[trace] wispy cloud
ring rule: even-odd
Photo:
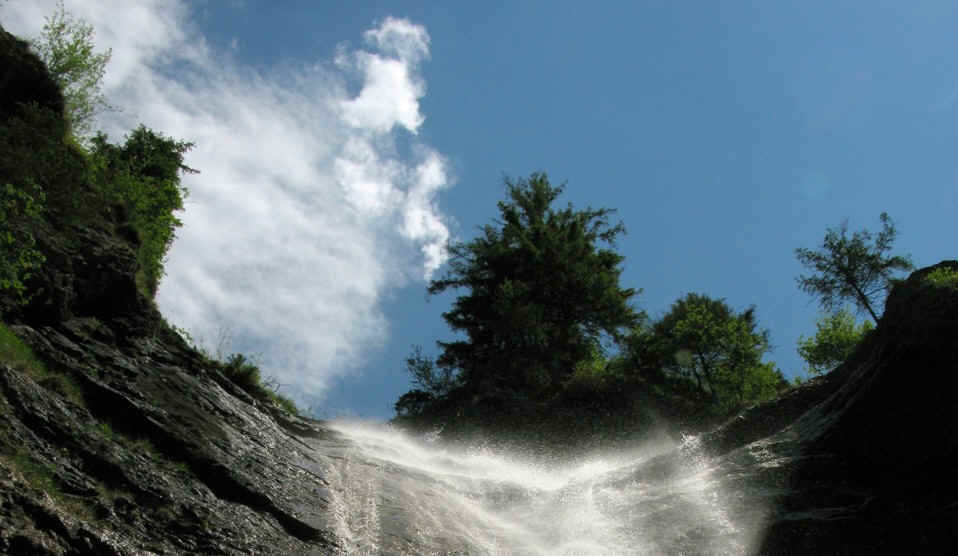
[[[426,90],[420,65],[429,58],[429,37],[424,27],[404,19],[387,18],[364,33],[365,47],[349,50],[344,48],[329,59],[304,60],[299,68],[265,73],[244,66],[232,52],[212,49],[192,22],[189,8],[181,2],[168,0],[103,0],[96,2],[66,2],[67,10],[95,25],[98,47],[114,49],[106,80],[106,95],[124,110],[101,122],[115,139],[140,122],[172,136],[197,143],[186,162],[203,173],[183,179],[190,193],[179,236],[171,251],[157,301],[168,319],[201,337],[212,338],[222,329],[230,330],[234,349],[257,352],[264,368],[290,387],[289,393],[304,400],[318,397],[335,377],[357,369],[366,353],[385,340],[389,327],[380,310],[380,301],[389,289],[431,275],[447,257],[443,247],[450,235],[435,197],[451,180],[442,155],[416,137],[425,119],[418,104]],[[54,0],[12,0],[0,6],[0,17],[9,31],[34,37],[55,5]],[[397,134],[408,134],[414,144],[409,156],[398,155]],[[346,83],[360,82],[358,93],[351,94]]]

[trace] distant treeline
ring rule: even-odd
[[[764,359],[771,347],[768,330],[759,326],[754,306],[736,309],[723,299],[690,292],[674,302],[666,314],[655,320],[633,306],[638,291],[620,286],[622,256],[614,250],[616,237],[625,231],[622,224],[609,222],[614,210],[555,206],[564,187],[552,185],[544,173],[535,173],[524,179],[505,180],[507,199],[498,203],[499,216],[471,241],[450,244],[451,259],[444,275],[428,284],[431,295],[451,290],[461,292],[443,317],[458,339],[438,342],[438,358],[429,357],[417,345],[405,362],[416,388],[402,395],[395,405],[397,423],[421,427],[497,429],[526,426],[556,432],[554,425],[576,429],[582,422],[636,426],[659,417],[693,426],[724,418],[748,406],[771,399],[792,386],[774,363]],[[800,288],[819,297],[825,310],[815,336],[801,339],[799,350],[811,374],[826,371],[841,363],[871,329],[870,323],[860,324],[844,304],[848,300],[877,319],[875,307],[894,280],[893,271],[911,269],[908,257],[885,257],[896,234],[889,218],[882,213],[883,230],[874,239],[867,230],[847,237],[847,226],[828,231],[821,250],[796,249],[799,260],[816,273],[798,278]]]

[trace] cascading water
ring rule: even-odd
[[[604,555],[683,554],[749,554],[764,521],[767,492],[751,494],[746,486],[757,472],[777,466],[771,451],[759,445],[740,450],[737,456],[711,461],[702,455],[694,438],[677,445],[660,444],[635,451],[597,455],[574,464],[550,465],[494,453],[487,450],[456,451],[437,446],[425,439],[415,439],[382,425],[334,421],[328,425],[341,436],[340,442],[323,442],[322,452],[329,463],[324,475],[329,479],[341,538],[346,540],[350,554]]]

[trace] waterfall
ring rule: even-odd
[[[325,442],[321,452],[325,455],[340,537],[346,540],[350,554],[589,555],[748,554],[765,517],[764,497],[742,488],[756,472],[776,468],[775,458],[766,446],[748,447],[735,456],[713,461],[703,455],[695,437],[680,443],[661,442],[627,450],[598,454],[560,465],[479,448],[458,450],[439,446],[427,438],[414,438],[381,424],[334,422],[328,426],[340,436],[336,442]]]

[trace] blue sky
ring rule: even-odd
[[[657,317],[686,292],[707,293],[740,308],[754,305],[776,348],[769,356],[790,377],[803,369],[794,347],[800,334],[812,334],[819,308],[795,286],[795,247],[818,245],[827,229],[848,218],[850,229],[878,228],[878,214],[887,210],[901,231],[895,251],[910,253],[918,267],[956,256],[958,198],[958,5],[950,2],[343,2],[246,2],[65,2],[67,9],[95,24],[98,44],[114,48],[105,91],[124,112],[104,115],[102,125],[115,137],[139,122],[198,143],[189,163],[204,173],[188,177],[192,198],[159,297],[166,316],[215,349],[253,352],[293,395],[323,415],[390,416],[393,401],[410,386],[401,361],[414,343],[431,350],[435,340],[451,337],[441,318],[452,297],[426,298],[424,275],[438,264],[443,238],[468,239],[496,214],[495,202],[503,197],[502,175],[521,177],[540,170],[568,188],[561,202],[616,208],[629,233],[617,245],[625,260],[622,285],[644,289],[635,304]],[[0,6],[0,21],[12,32],[34,36],[55,2],[11,0]]]

